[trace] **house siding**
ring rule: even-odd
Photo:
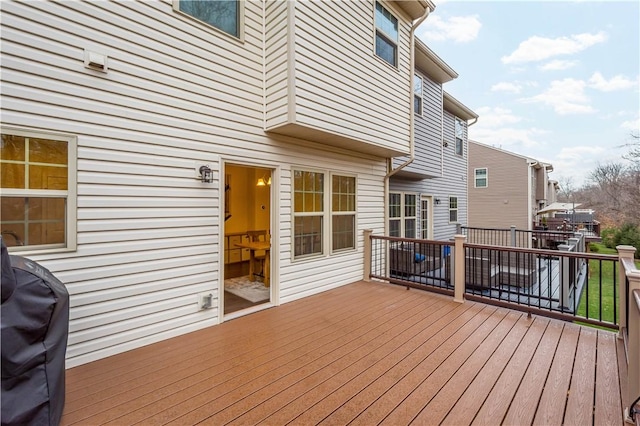
[[[222,317],[218,299],[211,310],[197,310],[197,293],[206,292],[219,295],[224,223],[221,210],[222,176],[225,161],[274,168],[272,239],[276,243],[272,253],[274,304],[283,303],[355,281],[363,276],[363,229],[383,233],[385,160],[376,157],[264,132],[264,98],[271,96],[273,106],[283,92],[274,85],[263,90],[265,75],[281,76],[283,50],[280,2],[267,2],[268,32],[267,54],[271,68],[263,70],[263,3],[244,2],[244,41],[239,41],[174,12],[171,2],[35,2],[0,2],[2,30],[3,126],[77,135],[78,247],[74,253],[23,254],[43,265],[65,283],[70,294],[71,313],[67,366],[71,367],[218,323]],[[357,177],[357,250],[299,261],[292,261],[291,169],[318,166]],[[103,74],[83,67],[83,49],[104,53],[109,57],[109,73]],[[207,162],[214,171],[214,183],[203,183],[196,179],[196,166]],[[360,2],[341,2],[350,8],[363,7]],[[404,55],[400,66],[407,67]]]
[[[374,2],[326,2],[320,7],[311,2],[287,2],[286,17],[293,24],[289,27],[288,42],[284,45],[279,37],[269,38],[267,51],[279,58],[286,57],[287,83],[283,84],[282,75],[271,70],[267,74],[267,115],[265,128],[270,131],[288,134],[293,131],[311,136],[319,141],[329,143],[333,136],[340,137],[342,147],[349,148],[349,141],[359,141],[381,152],[409,153],[410,71],[410,24],[391,4],[383,3],[398,19],[399,28],[398,53],[398,68],[393,67],[374,55]],[[275,27],[278,20],[274,18],[267,26],[269,34],[280,34]],[[277,6],[278,12],[285,12],[284,6]],[[287,105],[283,105],[285,91],[287,95]]]
[[[425,178],[443,177],[443,150],[442,141],[443,135],[442,131],[443,125],[443,91],[442,84],[433,81],[424,73],[414,72],[423,78],[423,115],[414,114],[414,161],[403,169],[400,174],[411,174]],[[394,158],[393,165],[397,167],[408,160],[408,156]]]
[[[527,229],[531,228],[530,217],[530,203],[532,179],[530,175],[530,166],[527,158],[475,142],[469,142],[469,205],[468,209],[469,217],[468,222],[470,227],[499,228],[508,228],[513,225],[520,229]],[[474,188],[475,180],[474,169],[487,167],[488,187],[484,188]]]
[[[421,196],[432,197],[432,200],[440,199],[440,205],[432,204],[433,238],[437,240],[450,240],[456,233],[458,224],[467,226],[467,189],[466,185],[467,177],[467,124],[463,121],[465,130],[463,142],[463,157],[455,154],[455,116],[450,112],[441,110],[443,131],[436,128],[433,120],[418,120],[423,123],[428,122],[432,123],[421,128],[427,130],[416,135],[416,151],[420,153],[416,155],[416,161],[421,161],[427,169],[421,169],[423,174],[432,169],[442,171],[442,177],[417,180],[401,176],[393,176],[390,180],[390,192],[400,192],[415,193]],[[458,197],[458,221],[451,223],[449,219],[449,197]],[[438,161],[432,164],[423,157],[429,155],[436,155]],[[447,147],[443,149],[440,141],[443,136],[445,141],[449,141]],[[418,207],[418,232],[420,232],[420,211]],[[437,148],[434,147],[434,134],[437,135]]]

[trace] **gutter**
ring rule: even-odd
[[[413,79],[415,71],[415,31],[420,24],[424,21],[435,8],[435,4],[428,0],[428,4],[423,15],[412,24],[410,34],[410,62],[409,85],[410,113],[410,133],[409,137],[410,147],[410,154],[408,160],[395,169],[392,169],[393,165],[393,156],[387,160],[387,173],[384,178],[384,227],[385,231],[384,235],[389,235],[389,210],[388,206],[389,200],[389,185],[390,177],[414,161],[415,157],[414,124],[415,119],[414,114],[413,87]]]

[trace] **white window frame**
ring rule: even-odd
[[[449,201],[449,223],[458,223],[459,217],[458,218],[459,208],[459,204],[458,197],[456,196],[449,196],[448,203]],[[452,213],[455,212],[455,220],[452,220]],[[455,207],[452,207],[452,201],[455,200]]]
[[[433,239],[433,196],[428,196],[422,195],[420,198],[420,235],[421,239]],[[426,202],[427,208],[424,208],[425,204]]]
[[[356,175],[323,169],[316,169],[305,167],[295,167],[291,169],[292,213],[292,242],[291,257],[292,261],[302,261],[311,258],[323,257],[331,254],[349,252],[357,250],[357,231],[358,223],[357,212],[358,180]],[[310,173],[318,173],[323,174],[323,208],[321,212],[296,212],[295,201],[295,172]],[[296,255],[295,250],[295,240],[296,236],[295,223],[297,217],[320,216],[322,225],[321,248],[320,252]],[[332,184],[334,176],[341,176],[355,178],[355,202],[353,211],[333,212],[333,193]],[[333,217],[339,215],[352,215],[354,219],[354,237],[353,235],[354,246],[333,250]]]
[[[355,250],[357,247],[357,235],[356,231],[357,227],[357,193],[358,183],[357,176],[345,173],[331,172],[329,185],[330,187],[330,197],[331,201],[330,210],[330,232],[331,242],[330,240],[331,253],[335,253]],[[346,211],[334,211],[333,198],[333,177],[340,177],[353,178],[354,182],[354,209]],[[334,239],[333,218],[336,216],[352,216],[354,225],[352,238],[353,242],[353,246],[334,249]]]
[[[211,31],[217,34],[221,34],[234,40],[244,41],[245,4],[245,0],[237,0],[238,15],[237,18],[238,33],[237,35],[229,33],[226,31],[187,13],[181,10],[180,9],[180,0],[172,0],[172,6],[174,11],[180,16],[185,18],[191,22],[195,22],[202,26],[205,30]]]
[[[455,128],[454,132],[455,144],[455,153],[460,156],[464,156],[464,130],[465,132],[464,125],[464,121],[455,116]]]
[[[424,80],[419,74],[414,74],[414,85],[413,89],[414,93],[414,113],[419,116],[423,116],[424,104],[423,96],[424,90]],[[416,99],[420,99],[419,100],[420,111],[415,111],[415,103]],[[415,82],[419,80],[420,84],[420,89],[418,92]]]
[[[20,252],[20,255],[77,251],[77,137],[72,135],[20,128],[2,127],[1,133],[35,139],[43,139],[67,142],[67,190],[53,190],[6,188],[1,189],[1,195],[9,197],[56,198],[64,198],[66,202],[65,235],[65,244],[34,245],[26,246],[13,246],[8,249],[12,252]]]
[[[374,22],[374,55],[387,64],[395,68],[398,68],[399,57],[399,40],[398,40],[400,28],[399,27],[399,20],[392,12],[379,1],[375,1],[373,4]],[[377,4],[395,20],[396,30],[398,34],[395,38],[389,34],[388,34],[379,26],[376,18],[377,12]],[[378,35],[390,44],[395,47],[394,63],[391,63],[381,56],[377,55],[377,41],[376,39]]]
[[[485,167],[481,168],[475,168],[474,171],[474,188],[487,188],[488,186],[488,169]],[[480,185],[478,184],[478,180],[484,180],[484,185]],[[484,175],[479,177],[478,174],[479,171],[484,171]]]
[[[388,196],[389,208],[391,207],[391,194],[400,195],[400,216],[391,216],[391,212],[389,212],[389,235],[391,235],[391,222],[400,222],[400,238],[417,238],[418,232],[418,210],[420,207],[419,201],[420,199],[417,193],[411,192],[406,192],[390,191]],[[413,196],[415,200],[415,204],[414,207],[415,211],[413,216],[406,214],[407,202],[406,204],[407,196]],[[407,237],[406,234],[407,230],[406,223],[407,220],[413,220],[414,222],[415,235]]]

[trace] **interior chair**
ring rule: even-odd
[[[269,241],[269,232],[266,230],[251,230],[247,232],[248,237],[251,242],[256,242],[263,241],[261,242]],[[260,269],[258,271],[254,271],[254,275],[256,275],[260,277],[264,280],[265,261],[266,257],[266,251],[256,251],[255,255],[256,263],[260,265]]]

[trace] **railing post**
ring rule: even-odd
[[[456,234],[462,234],[462,224],[458,223],[456,225]]]
[[[628,352],[627,356],[628,364],[628,393],[627,400],[629,405],[640,396],[640,271],[636,269],[626,274],[629,281],[629,292],[628,296],[630,300],[628,334]],[[625,409],[627,421],[630,421],[629,414],[631,406]]]
[[[564,310],[564,309],[568,309],[569,305],[568,302],[569,296],[570,274],[570,266],[569,257],[565,256],[560,256],[560,263],[561,271],[560,282],[561,290],[559,307]],[[558,245],[558,250],[564,252],[569,252],[571,248],[569,245],[563,245]]]
[[[627,300],[628,296],[626,293],[626,271],[624,267],[623,259],[630,259],[633,263],[634,255],[636,250],[635,247],[627,245],[620,245],[615,247],[617,249],[619,258],[618,279],[619,290],[618,288],[619,302],[619,309],[620,313],[618,338],[623,339],[623,333],[627,327],[626,320],[626,315],[624,315],[628,306]]]
[[[454,243],[453,264],[454,272],[453,276],[454,294],[454,302],[464,303],[465,279],[465,255],[464,244],[466,237],[463,235],[455,235],[454,237],[455,245]]]
[[[511,225],[510,228],[511,247],[517,247],[516,236],[516,227],[515,225]]]
[[[370,279],[372,264],[372,245],[371,236],[373,231],[370,229],[364,229],[364,263],[363,280],[368,282],[372,279]]]

